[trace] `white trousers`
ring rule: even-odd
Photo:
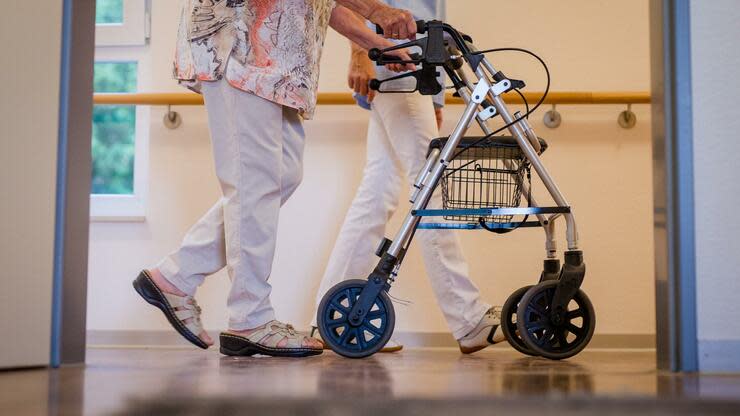
[[[289,198],[301,181],[304,140],[302,121],[296,110],[272,102],[230,86],[227,81],[203,82],[203,94],[207,111],[217,177],[224,195],[186,234],[179,249],[167,256],[156,266],[164,276],[180,290],[193,296],[206,277],[226,267],[232,283],[227,301],[230,329],[241,330],[258,327],[274,319],[274,311],[270,301],[271,286],[268,282],[274,255],[280,206]]]
[[[333,285],[350,278],[366,278],[378,262],[374,252],[385,235],[386,224],[397,208],[402,194],[401,175],[405,175],[412,184],[423,166],[429,143],[438,133],[431,97],[417,94],[378,94],[373,101],[367,139],[367,160],[360,185],[345,219],[334,247],[316,298],[317,306],[323,296]],[[425,266],[434,292],[453,336],[457,339],[461,338],[474,328],[491,305],[481,302],[478,288],[468,277],[468,267],[463,255],[457,236],[453,230],[418,230],[415,240],[421,244]],[[429,207],[441,207],[441,192],[437,188]]]

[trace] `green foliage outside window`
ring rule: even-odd
[[[123,0],[96,0],[96,24],[110,24],[123,23]]]
[[[135,106],[99,105],[93,108],[92,163],[92,186],[91,193],[96,194],[133,194],[135,142],[136,110]],[[94,69],[94,91],[104,93],[135,92],[137,88],[137,64],[133,62],[96,62]]]

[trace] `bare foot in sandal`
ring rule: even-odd
[[[194,298],[181,291],[170,282],[156,269],[143,271],[134,282],[134,288],[147,302],[159,308],[166,316],[174,329],[189,341],[199,347],[205,349],[211,346],[214,342],[203,328],[200,318],[201,310]]]

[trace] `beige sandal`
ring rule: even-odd
[[[306,334],[297,332],[291,325],[275,320],[253,330],[247,336],[226,332],[220,334],[220,352],[225,355],[234,356],[250,356],[256,354],[285,357],[302,357],[321,354],[324,350],[320,347],[307,346],[307,342],[309,338]]]
[[[133,283],[135,290],[149,303],[158,308],[163,312],[170,323],[177,332],[189,341],[199,347],[205,349],[209,347],[198,335],[204,331],[200,317],[201,313],[201,309],[193,297],[189,296],[181,296],[165,293],[156,285],[147,271],[142,271]]]

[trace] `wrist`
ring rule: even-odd
[[[368,51],[365,49],[359,46],[360,45],[353,44],[351,50],[351,57],[354,58],[362,56],[367,56]]]
[[[378,1],[373,1],[368,6],[368,8],[367,15],[364,15],[365,18],[372,21],[371,17],[374,15],[385,6],[385,5],[381,3]]]

